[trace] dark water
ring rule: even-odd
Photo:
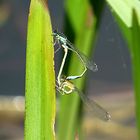
[[[8,16],[4,23],[0,25],[0,95],[24,95],[25,63],[26,38],[27,22],[28,11],[29,5],[29,0],[19,1],[18,0],[12,1],[7,1],[0,3],[1,7],[4,3],[8,8],[7,12]],[[88,72],[90,84],[94,80],[100,82],[104,81],[108,83],[123,84],[131,84],[131,80],[130,61],[129,54],[127,49],[126,44],[120,33],[118,27],[113,23],[115,23],[108,8],[105,8],[102,18],[102,22],[101,23],[98,37],[96,43],[96,50],[94,55],[94,59],[97,64],[99,69],[97,73]],[[50,12],[53,26],[54,29],[58,28],[61,32],[63,30],[64,10],[64,5],[62,0],[60,1],[54,0],[50,0],[49,3]],[[58,64],[60,61],[60,56],[57,56]],[[123,67],[124,64],[126,64],[126,68]]]

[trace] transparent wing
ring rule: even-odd
[[[102,120],[107,121],[111,119],[111,117],[109,113],[102,107],[93,100],[90,99],[77,88],[75,88],[76,92],[78,93],[82,100],[86,105],[88,108],[88,110],[89,108],[91,112],[92,110],[93,115],[94,115]]]
[[[76,54],[80,59],[85,66],[90,70],[94,72],[96,72],[98,69],[96,63],[94,63],[94,62],[89,60],[86,56],[75,47],[74,46],[67,38],[67,44],[69,49],[75,53],[76,53]]]

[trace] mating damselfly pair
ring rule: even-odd
[[[61,32],[54,31],[53,34],[55,43],[54,46],[56,43],[60,46],[59,47],[56,51],[56,52],[61,48],[63,48],[64,52],[64,54],[59,71],[58,73],[56,87],[59,92],[64,95],[65,94],[67,95],[73,93],[75,90],[81,98],[82,100],[94,114],[96,116],[101,119],[107,121],[108,119],[109,121],[111,117],[110,115],[104,108],[99,105],[94,101],[90,99],[77,88],[71,81],[82,77],[88,69],[94,72],[96,72],[98,69],[96,64],[88,59],[87,57],[76,48],[74,46],[67,38],[64,34],[60,33]],[[62,76],[63,69],[65,64],[68,53],[68,51],[71,51],[76,54],[78,58],[79,58],[81,62],[84,67],[84,71],[79,75],[66,76]]]

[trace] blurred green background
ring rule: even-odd
[[[81,83],[75,83],[79,88],[84,85],[85,89],[84,89],[90,98],[96,100],[109,111],[112,116],[112,120],[109,122],[103,122],[91,116],[85,110],[83,117],[79,119],[79,98],[75,99],[75,97],[60,97],[57,103],[59,104],[56,125],[56,134],[58,131],[58,139],[63,138],[65,140],[71,139],[68,135],[75,133],[75,139],[81,139],[84,137],[88,140],[96,139],[97,140],[128,140],[137,139],[136,127],[134,94],[132,80],[131,64],[129,51],[127,46],[128,42],[125,41],[108,5],[104,2],[99,1],[98,3],[91,1],[83,1],[78,5],[72,5],[74,1],[50,0],[48,4],[52,21],[52,25],[53,29],[57,29],[61,32],[65,32],[68,38],[84,53],[88,55],[91,59],[95,61],[99,69],[95,74],[90,71],[87,72],[86,85],[83,80]],[[29,8],[29,1],[26,0],[22,1],[17,1],[1,0],[0,3],[0,97],[0,140],[23,140],[23,126],[24,96],[25,60],[26,40],[27,20]],[[92,20],[90,25],[84,28],[84,19],[75,19],[70,12],[74,11],[74,14],[78,16],[80,12],[82,16],[82,9],[85,14],[90,6],[90,10],[89,15],[92,14],[93,18],[88,21],[87,25],[90,24],[90,20]],[[55,58],[56,75],[58,72],[63,52],[59,52]],[[68,59],[69,69],[65,69],[65,73],[70,73],[79,72],[71,65],[76,65],[69,60]],[[65,109],[71,113],[71,110],[76,117],[71,122],[71,115],[65,113]],[[82,126],[74,126],[74,124],[79,124],[82,119]],[[70,121],[70,130],[66,129]],[[76,109],[69,109],[72,105]],[[75,9],[80,11],[75,13]],[[71,103],[71,99],[75,101]],[[78,131],[81,135],[77,135]],[[78,128],[84,129],[82,131]],[[63,137],[67,134],[66,138]],[[89,48],[85,47],[89,45]],[[82,23],[80,27],[80,22]]]

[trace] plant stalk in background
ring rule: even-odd
[[[105,0],[109,3],[110,7],[114,10],[111,10],[115,16],[115,17],[128,44],[129,49],[132,62],[133,77],[134,85],[135,96],[136,112],[136,123],[138,130],[139,140],[140,140],[140,102],[140,1],[138,0],[129,0],[125,1],[119,0]]]

